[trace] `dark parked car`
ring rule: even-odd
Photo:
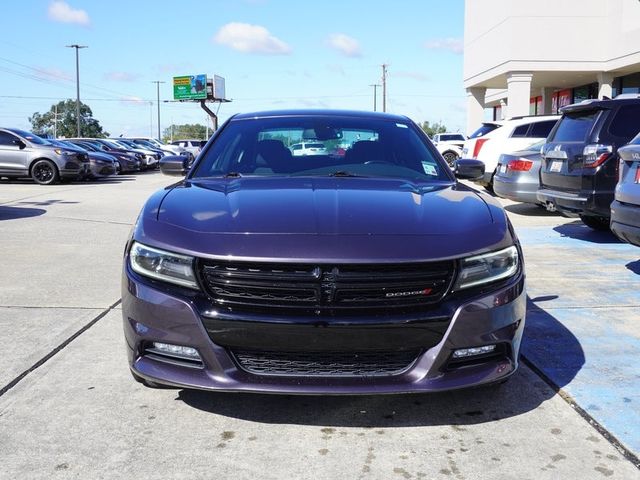
[[[67,181],[74,180],[83,176],[89,171],[89,159],[86,154],[69,148],[57,146],[46,140],[30,132],[12,128],[1,128],[0,133],[0,177],[15,178],[30,177],[39,184],[46,185],[54,184],[60,181]]]
[[[106,153],[115,156],[119,163],[121,172],[133,172],[142,170],[143,155],[129,151],[123,148],[115,148],[104,145],[95,139],[85,138],[81,138],[77,139],[67,139],[65,140],[89,150]]]
[[[136,379],[151,386],[161,384],[213,390],[291,393],[380,393],[437,391],[500,382],[512,375],[518,366],[518,356],[525,319],[526,299],[521,248],[510,222],[497,201],[456,182],[454,174],[419,127],[406,117],[380,113],[312,110],[253,113],[234,116],[221,127],[196,160],[185,179],[154,194],[144,206],[125,249],[122,294],[123,323],[131,371]],[[345,154],[294,156],[285,145],[303,141],[351,143]],[[164,173],[185,175],[185,159],[174,155],[160,161]]]
[[[524,150],[500,155],[493,182],[494,192],[500,197],[519,202],[538,204],[537,193],[539,186],[539,175],[541,163],[541,156],[540,151],[545,142],[544,140],[531,146]]]
[[[610,223],[610,206],[614,198],[614,190],[617,184],[619,163],[618,148],[628,143],[640,130],[640,95],[633,95],[633,99],[625,95],[612,100],[588,100],[562,108],[562,118],[551,132],[543,148],[540,187],[536,198],[550,210],[557,210],[567,216],[579,216],[586,225],[596,230],[608,230]]]
[[[114,157],[102,153],[89,151],[85,148],[64,140],[55,140],[49,139],[48,141],[54,145],[76,151],[87,155],[89,160],[89,170],[84,174],[83,178],[88,179],[95,179],[107,177],[116,174],[119,169],[117,162]]]
[[[628,145],[617,150],[620,157],[619,174],[619,180],[615,192],[615,199],[611,206],[611,229],[616,236],[623,240],[640,247],[640,133]]]

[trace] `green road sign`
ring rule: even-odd
[[[174,100],[194,100],[205,99],[207,98],[206,81],[206,74],[201,74],[199,75],[181,76],[173,78],[173,82]]]

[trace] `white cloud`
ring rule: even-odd
[[[348,57],[361,57],[362,54],[359,42],[353,38],[345,34],[339,33],[330,34],[327,40],[328,45],[342,54]]]
[[[78,24],[79,25],[88,26],[90,22],[89,16],[85,10],[77,9],[72,8],[70,5],[63,1],[56,0],[49,4],[48,15],[49,19],[57,22]]]
[[[113,72],[109,72],[105,73],[104,78],[106,80],[112,81],[127,82],[131,82],[135,81],[138,77],[138,75],[126,72],[115,71]]]
[[[292,51],[290,46],[270,33],[266,28],[262,26],[236,22],[231,22],[221,27],[213,38],[213,42],[226,46],[243,53],[249,53],[269,55],[289,55]]]
[[[390,73],[391,76],[398,78],[408,78],[423,82],[427,82],[431,80],[429,76],[419,72],[405,71],[394,72]]]
[[[435,39],[428,41],[424,44],[425,48],[433,50],[443,50],[451,52],[457,54],[463,54],[463,40],[459,38],[442,38],[440,39]]]
[[[48,68],[40,67],[35,69],[36,71],[47,76],[65,80],[73,80],[72,74],[62,70],[55,68]]]
[[[140,97],[134,96],[123,96],[125,97],[121,97],[120,102],[126,105],[147,105],[152,102],[146,101]]]

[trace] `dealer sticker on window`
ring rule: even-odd
[[[422,162],[422,164],[424,171],[427,175],[433,176],[437,176],[437,171],[434,165],[426,162]]]

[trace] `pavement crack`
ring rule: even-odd
[[[59,345],[29,368],[21,373],[5,386],[0,389],[0,397],[16,386],[21,381],[29,374],[43,365],[66,347],[73,341],[83,333],[89,329],[121,303],[121,299],[119,299],[100,313]]]

